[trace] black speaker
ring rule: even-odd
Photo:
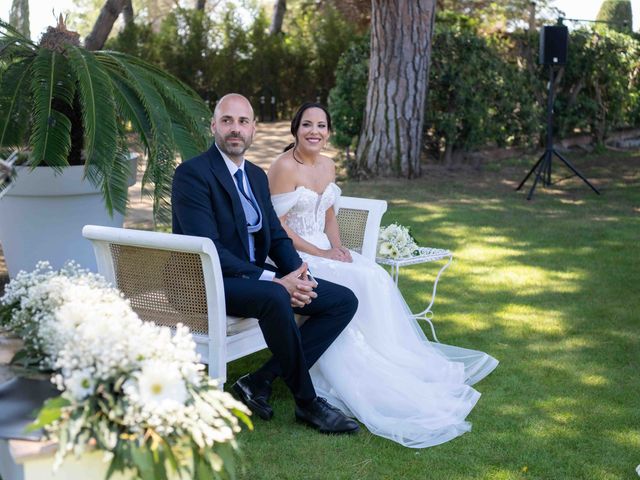
[[[545,65],[563,65],[567,63],[568,41],[568,27],[561,25],[543,26],[540,33],[539,63]]]

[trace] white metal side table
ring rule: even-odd
[[[431,300],[426,309],[413,315],[418,320],[424,320],[429,323],[434,340],[439,343],[436,335],[434,326],[432,322],[433,314],[431,309],[435,300],[437,286],[440,276],[451,263],[453,259],[453,255],[451,251],[444,249],[421,247],[419,249],[419,255],[408,257],[394,259],[377,257],[376,262],[383,265],[387,265],[391,267],[391,275],[397,286],[401,267],[404,266],[426,263],[447,259],[449,259],[440,270],[437,275],[434,283]]]

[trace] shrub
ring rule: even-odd
[[[579,29],[572,32],[569,47],[569,60],[564,70],[556,104],[558,131],[563,137],[576,129],[584,130],[590,133],[596,145],[602,145],[612,129],[638,124],[638,95],[640,91],[638,83],[638,72],[640,68],[640,43],[629,36],[606,28],[599,27],[595,29]]]
[[[331,138],[334,145],[346,150],[347,168],[350,175],[354,174],[349,151],[360,132],[363,119],[366,101],[369,57],[369,35],[364,35],[358,40],[353,42],[342,55],[336,70],[336,84],[329,94],[328,104],[332,119],[334,133]]]
[[[326,103],[329,90],[334,86],[336,67],[340,56],[355,37],[355,27],[348,23],[334,7],[328,4],[319,9],[314,2],[304,1],[291,6],[286,15],[283,33],[269,36],[269,16],[264,8],[247,6],[253,21],[247,24],[236,5],[229,1],[213,19],[197,9],[175,7],[162,22],[158,33],[154,33],[150,27],[137,25],[126,29],[114,40],[109,43],[110,48],[140,55],[170,72],[192,87],[213,106],[219,96],[230,91],[236,91],[250,98],[259,114],[262,96],[267,105],[275,96],[278,116],[287,116],[305,101],[318,99]]]
[[[436,27],[433,39],[433,48],[425,124],[426,140],[434,150],[442,153],[446,163],[451,164],[454,151],[459,150],[469,151],[487,144],[496,144],[501,146],[527,144],[535,137],[538,110],[527,82],[527,74],[517,62],[508,60],[513,46],[510,38],[496,34],[485,37],[478,35],[473,25],[462,18],[450,18]]]

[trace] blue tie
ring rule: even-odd
[[[256,212],[258,211],[255,204],[247,193],[244,187],[243,176],[243,172],[240,168],[233,174],[236,179],[239,191],[245,198],[254,209]]]
[[[240,168],[235,172],[234,176],[236,179],[238,187],[240,191],[247,200],[250,200],[247,195],[244,187],[243,176],[243,172]]]

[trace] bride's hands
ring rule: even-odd
[[[339,247],[339,248],[342,252],[344,256],[344,260],[343,261],[350,263],[353,261],[351,254],[348,248],[344,247]]]
[[[323,250],[323,256],[326,258],[349,263],[353,261],[349,250],[345,247],[340,247],[334,247],[327,250]]]

